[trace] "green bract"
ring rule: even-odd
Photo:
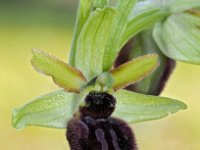
[[[155,40],[163,53],[170,58],[182,61],[196,64],[200,64],[200,16],[191,14],[189,13],[183,13],[179,14],[175,14],[168,17],[166,21],[163,22],[156,25],[153,35]]]
[[[200,30],[199,26],[200,24],[199,19],[200,21],[200,12],[196,8],[200,8],[200,1],[198,0],[153,0],[155,1],[149,0],[140,1],[135,5],[137,6],[132,13],[133,17],[137,17],[136,16],[154,9],[160,9],[164,12],[165,10],[165,15],[160,15],[160,21],[156,25],[153,33],[154,39],[159,47],[163,54],[172,59],[178,60],[190,63],[196,64],[200,64],[200,47],[199,49],[200,44],[199,40]]]
[[[129,21],[126,28],[125,32],[123,34],[120,46],[118,47],[122,48],[123,47],[125,43],[127,43],[129,39],[137,34],[142,31],[149,28],[162,19],[167,16],[168,12],[166,10],[158,8],[154,9],[151,9],[141,13],[135,16],[130,20]]]
[[[116,14],[114,9],[108,8],[106,8],[102,10],[98,9],[90,16],[87,22],[83,28],[78,40],[77,47],[77,51],[75,59],[75,64],[78,69],[82,70],[87,79],[90,80],[99,74],[102,73],[103,63],[103,57],[107,42],[109,37],[111,33],[111,29],[115,15]]]
[[[115,17],[114,23],[111,28],[111,32],[107,43],[104,55],[103,66],[103,70],[105,71],[109,70],[112,66],[116,58],[118,53],[120,50],[120,44],[121,38],[125,30],[128,23],[128,19],[135,3],[136,3],[136,0],[127,0],[125,1],[119,0],[116,7],[117,14]]]
[[[73,36],[73,40],[70,53],[69,62],[72,66],[75,66],[75,56],[77,48],[77,41],[80,33],[82,29],[90,14],[92,4],[92,0],[80,0],[79,5],[78,13],[77,15],[75,28]]]
[[[165,117],[169,114],[186,108],[186,105],[179,101],[171,99],[140,94],[121,89],[130,84],[135,83],[143,79],[154,71],[158,65],[158,54],[145,55],[139,58],[135,58],[127,63],[123,64],[117,68],[112,68],[114,62],[121,48],[131,37],[155,24],[156,22],[165,18],[167,14],[165,10],[159,9],[152,9],[134,16],[129,20],[131,12],[137,0],[118,0],[116,6],[110,8],[107,0],[80,0],[79,9],[77,17],[69,61],[69,64],[65,63],[58,59],[44,52],[37,50],[33,50],[33,55],[32,64],[36,70],[53,78],[54,82],[64,89],[59,90],[33,99],[32,101],[13,111],[13,126],[18,129],[29,125],[33,125],[57,128],[66,128],[68,120],[72,117],[87,94],[91,91],[107,91],[117,98],[117,106],[113,116],[119,117],[131,123],[156,119]],[[168,18],[167,23],[175,21],[172,27],[177,27],[177,23],[182,20],[174,20],[173,15],[172,18]],[[187,16],[183,15],[182,17],[196,22],[200,21],[193,16]],[[195,35],[193,44],[197,44],[196,40],[200,37],[194,29]],[[163,41],[157,41],[162,50]],[[155,29],[155,37],[161,36]],[[158,30],[163,26],[160,24],[155,28]],[[192,53],[197,54],[198,50],[196,48]],[[188,26],[194,27],[194,26],[187,22]],[[189,30],[185,34],[189,34]],[[165,54],[168,54],[169,49]],[[180,36],[182,31],[179,32]],[[175,47],[174,43],[171,44]]]

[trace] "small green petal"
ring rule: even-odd
[[[81,72],[65,63],[58,59],[42,51],[38,50],[33,50],[32,53],[33,53],[33,57],[31,61],[35,69],[39,72],[52,77],[55,83],[59,85],[59,86],[63,88],[67,91],[74,92],[80,92],[82,86],[85,84],[86,80]]]
[[[116,96],[117,102],[116,109],[114,112],[113,116],[121,118],[130,123],[140,122],[153,120],[163,118],[167,116],[171,113],[174,113],[180,110],[185,109],[187,108],[186,104],[180,101],[168,98],[155,96],[145,95],[132,92],[125,90],[120,90],[116,92]]]
[[[123,64],[120,66],[111,70],[111,74],[113,75],[114,80],[113,89],[116,90],[127,86],[130,84],[136,83],[137,82],[141,80],[155,70],[155,68],[159,65],[158,60],[158,55],[156,54],[148,54],[150,55],[145,55],[132,60],[127,63]]]
[[[14,128],[19,129],[23,128],[27,126],[42,126],[54,128],[66,128],[67,123],[69,119],[73,116],[73,112],[72,108],[74,97],[77,94],[63,92],[65,91],[63,90],[59,90],[44,95],[36,98],[34,99],[30,102],[17,109],[14,110],[12,116],[12,123]]]

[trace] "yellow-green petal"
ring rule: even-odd
[[[158,55],[156,54],[150,54],[140,57],[136,58],[118,67],[111,70],[111,73],[114,79],[113,89],[116,91],[117,90],[121,88],[123,88],[129,85],[137,82],[141,80],[155,70],[155,68],[159,65],[158,60]]]
[[[60,60],[55,57],[48,54],[42,51],[34,49],[32,52],[33,53],[33,57],[31,61],[35,69],[39,72],[52,77],[55,83],[59,85],[59,86],[63,88],[67,91],[72,92],[80,92],[81,89],[84,84],[85,84],[86,80],[82,73],[78,70],[72,67]]]

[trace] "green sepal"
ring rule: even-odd
[[[147,121],[159,119],[163,118],[167,116],[171,113],[174,113],[180,110],[186,109],[188,107],[183,102],[176,100],[164,97],[153,96],[140,94],[125,90],[118,90],[115,95],[117,100],[116,110],[114,112],[113,116],[121,118],[129,123],[133,123]]]
[[[27,126],[42,126],[54,128],[66,128],[68,120],[72,118],[73,114],[72,106],[73,104],[74,96],[76,96],[76,94],[71,93],[67,93],[63,90],[59,90],[44,95],[36,98],[34,99],[30,102],[17,109],[14,110],[12,116],[12,124],[14,128],[19,129],[23,128]]]

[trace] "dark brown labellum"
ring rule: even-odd
[[[125,122],[121,120],[116,118],[110,117],[106,119],[94,119],[90,117],[85,117],[83,118],[74,118],[68,123],[67,132],[67,139],[69,143],[71,150],[137,150],[135,138],[131,129]]]
[[[111,95],[107,93],[103,92],[91,92],[85,99],[86,106],[80,107],[80,115],[73,118],[69,121],[67,128],[67,139],[69,143],[71,150],[137,150],[135,138],[133,133],[131,129],[127,124],[127,123],[122,120],[112,117],[110,117],[115,108],[115,102],[116,104],[115,98]]]

